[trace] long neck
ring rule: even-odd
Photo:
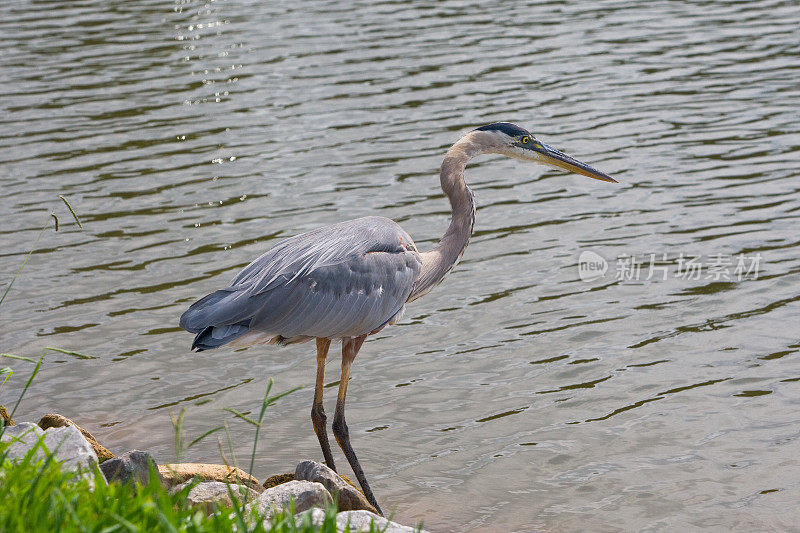
[[[422,296],[437,286],[459,261],[468,244],[475,221],[475,206],[472,192],[466,184],[464,178],[464,170],[469,159],[484,152],[480,143],[469,135],[454,144],[447,153],[442,164],[440,177],[442,189],[450,202],[452,214],[449,226],[437,245],[432,250],[421,253],[422,268],[414,290],[409,298],[410,301]]]

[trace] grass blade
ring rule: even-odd
[[[175,439],[174,444],[175,448],[176,462],[180,462],[181,457],[182,453],[182,428],[186,412],[186,408],[183,408],[180,413],[177,419],[176,419],[170,410],[170,418],[175,430]]]
[[[292,389],[273,397],[269,396],[274,383],[272,378],[270,378],[267,385],[257,423],[250,463],[248,471],[248,475],[252,475],[259,436],[265,414],[266,408],[274,403],[279,399],[288,395],[302,388],[301,386]]]
[[[80,229],[83,229],[82,223],[80,221],[76,213],[69,202],[63,195],[59,195],[59,197],[65,204],[69,210],[76,222]]]
[[[88,532],[88,530],[82,523],[76,512],[74,507],[59,488],[56,487],[52,490],[55,495],[61,502],[67,512],[73,520],[73,524],[77,527],[84,532]]]
[[[253,448],[251,455],[248,474],[252,475],[257,447],[258,439],[266,408],[269,404],[269,394],[274,383],[273,379],[271,377],[268,381],[259,416],[254,439]]]
[[[261,425],[256,421],[250,418],[246,415],[232,408],[227,408],[226,406],[223,410],[231,413],[237,417],[245,421],[246,422],[255,426]]]
[[[13,370],[9,367],[2,367],[4,368],[0,368],[0,376],[5,375],[6,375],[5,380],[4,378],[1,384],[0,382],[0,387],[2,387],[11,376],[13,374]]]
[[[0,306],[19,275],[27,263],[30,257],[37,245],[40,239],[48,227],[49,224],[46,224],[41,230],[38,235],[33,245],[26,256],[22,264],[6,288],[3,294],[0,298]]]
[[[51,347],[45,347],[44,350],[53,351],[76,357],[82,359],[97,359],[97,357],[92,356],[72,351],[59,348]]]
[[[267,405],[271,405],[277,401],[278,400],[303,388],[302,386],[299,386],[294,388],[277,395],[273,397],[269,398]]]
[[[238,468],[238,462],[236,458],[235,452],[232,440],[227,422],[225,422],[224,425],[227,443],[229,452],[231,456],[233,466]],[[225,465],[230,466],[227,461]]]
[[[22,356],[18,356],[13,354],[4,353],[0,353],[0,357],[5,357],[15,359],[22,360],[36,364],[34,363],[38,362],[34,359]]]
[[[48,221],[42,228],[35,240],[33,245],[27,254],[22,264],[9,283],[0,299],[0,305],[1,305],[19,275],[29,260],[39,241],[46,230],[50,226]],[[59,194],[59,198],[65,203],[80,229],[84,229],[76,213],[67,199],[63,196]],[[50,215],[53,219],[55,232],[59,230],[59,220],[55,213],[50,213]]]
[[[187,449],[190,448],[197,443],[206,437],[220,430],[224,429],[223,425],[217,427],[212,429],[204,433],[192,441],[187,445]]]
[[[26,393],[39,371],[41,367],[45,354],[43,353],[42,355],[36,363],[36,365],[30,377],[26,383],[11,412],[9,416],[13,419],[14,416],[18,407]]]

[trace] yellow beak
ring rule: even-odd
[[[539,142],[530,148],[537,153],[538,161],[544,164],[560,168],[595,179],[607,182],[618,183],[618,182],[606,174],[597,170],[592,167],[573,158],[543,143]]]

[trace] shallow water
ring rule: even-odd
[[[460,265],[436,291],[410,306],[403,322],[369,339],[356,361],[348,397],[348,417],[354,444],[381,504],[402,522],[422,520],[430,530],[658,531],[683,529],[742,530],[797,527],[800,490],[800,268],[797,224],[800,217],[800,5],[791,1],[466,3],[318,2],[291,9],[272,2],[238,1],[37,2],[17,0],[0,5],[0,187],[0,281],[11,280],[53,209],[60,217],[60,232],[47,231],[0,309],[0,351],[33,357],[53,346],[93,356],[88,360],[51,351],[17,418],[32,419],[53,411],[72,417],[115,451],[145,447],[163,461],[174,459],[171,413],[186,409],[185,432],[190,439],[226,420],[241,464],[247,462],[253,430],[221,408],[255,413],[269,376],[279,391],[305,386],[269,409],[255,469],[260,477],[292,469],[298,459],[321,457],[309,418],[314,372],[313,345],[188,353],[191,336],[177,328],[178,315],[196,298],[227,283],[240,267],[282,238],[325,224],[374,213],[396,219],[426,249],[447,225],[448,212],[435,175],[444,152],[461,134],[482,123],[508,119],[530,128],[540,138],[618,178],[616,186],[492,156],[477,160],[466,172],[479,204],[475,236]],[[589,251],[608,261],[604,277],[582,282],[578,258]],[[23,384],[29,364],[3,361],[19,372],[0,390],[0,403],[10,404]],[[219,462],[218,445],[213,436],[183,453],[186,460]],[[56,195],[67,195],[85,225],[80,232]],[[697,255],[699,280],[685,260]]]

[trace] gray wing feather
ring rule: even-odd
[[[181,318],[181,327],[214,340],[209,346],[194,341],[200,347],[215,347],[227,341],[222,333],[230,333],[232,340],[249,332],[276,335],[286,338],[318,337],[333,338],[363,335],[380,328],[401,312],[419,274],[422,263],[410,237],[393,221],[380,217],[367,217],[317,229],[280,242],[237,274],[230,287],[214,292],[192,305]]]
[[[282,285],[259,295],[267,298],[252,318],[251,329],[271,333],[285,337],[308,336],[334,338],[359,335],[371,332],[386,323],[403,308],[419,271],[419,261],[413,252],[392,253],[382,252],[374,252],[365,254],[356,254],[337,264],[313,269],[304,275],[287,281]]]

